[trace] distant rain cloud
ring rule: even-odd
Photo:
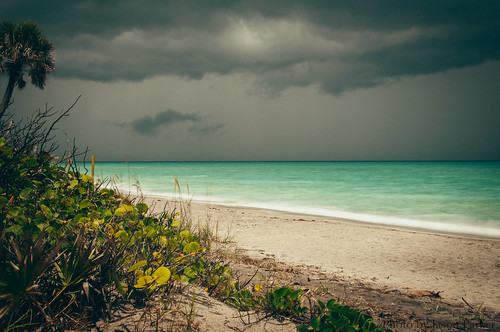
[[[153,136],[157,134],[161,129],[172,125],[178,123],[187,122],[198,123],[202,121],[202,117],[196,114],[184,114],[174,110],[169,109],[153,116],[147,115],[134,120],[126,124],[130,126],[134,131],[142,135]]]

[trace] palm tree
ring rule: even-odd
[[[46,81],[46,75],[54,70],[53,45],[42,32],[37,24],[31,21],[27,21],[21,24],[17,24],[9,22],[3,22],[0,26],[0,73],[5,73],[9,76],[8,83],[4,96],[0,105],[0,121],[10,103],[10,102],[15,85],[21,90],[27,85],[22,75],[27,72],[31,79],[31,83],[38,88],[43,89]]]

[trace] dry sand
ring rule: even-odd
[[[267,254],[274,256],[276,260],[287,264],[317,267],[326,272],[348,280],[353,279],[368,284],[408,291],[427,290],[439,292],[443,299],[452,302],[462,302],[462,296],[469,304],[486,306],[500,312],[500,240],[487,240],[432,234],[374,226],[315,216],[296,215],[275,211],[257,209],[228,207],[192,202],[190,212],[194,221],[202,224],[209,221],[213,228],[218,224],[218,233],[222,238],[228,234],[238,247],[245,250],[249,255],[257,258]],[[157,206],[162,206],[161,200],[156,199]]]
[[[439,292],[444,302],[464,305],[464,300],[476,308],[482,305],[494,312],[500,312],[500,241],[459,237],[424,233],[363,224],[317,216],[297,215],[275,211],[197,203],[191,203],[189,213],[194,222],[203,225],[208,222],[221,238],[230,237],[236,247],[245,251],[247,255],[254,258],[273,257],[277,261],[290,265],[311,268],[341,280],[359,282],[377,289],[394,290],[407,294],[420,290]],[[147,198],[148,203],[155,203],[157,209],[163,207],[165,201],[158,198]]]

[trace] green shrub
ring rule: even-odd
[[[314,331],[377,331],[387,331],[374,323],[371,316],[363,314],[358,310],[350,308],[349,306],[341,305],[333,299],[332,299],[327,302],[326,306],[322,301],[317,301],[317,303],[311,310],[316,313],[311,320],[311,329],[310,329],[303,325],[298,325],[297,328],[299,332]]]
[[[282,286],[270,291],[265,295],[265,299],[266,299],[264,308],[269,311],[275,314],[287,316],[293,316],[297,317],[302,315],[308,310],[307,307],[303,307],[301,306],[304,293],[303,289],[297,289],[295,290],[288,286]]]
[[[158,292],[172,292],[176,288],[197,280],[199,272],[205,270],[205,251],[198,238],[189,231],[181,229],[175,213],[164,213],[158,216],[148,214],[149,207],[141,202],[134,204],[109,188],[101,188],[101,184],[94,184],[92,176],[80,174],[76,171],[69,172],[51,162],[52,156],[44,153],[19,155],[0,138],[0,169],[8,170],[8,178],[3,177],[0,189],[0,329],[7,330],[64,327],[64,328],[81,327],[106,315],[111,315],[110,307],[113,294],[121,294],[124,300],[143,305],[146,300]],[[211,279],[219,278],[213,270]]]

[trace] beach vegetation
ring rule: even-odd
[[[28,21],[18,24],[11,22],[3,21],[0,26],[0,73],[6,73],[8,76],[8,83],[3,98],[0,105],[0,120],[1,120],[10,104],[11,98],[15,87],[22,89],[27,85],[23,75],[26,73],[30,76],[32,84],[42,90],[45,86],[47,74],[53,71],[55,67],[53,53],[54,47],[40,28],[35,22]]]
[[[286,316],[294,316],[299,317],[306,313],[309,308],[302,306],[302,299],[304,294],[304,290],[300,289],[293,289],[289,286],[282,286],[268,292],[265,296],[266,302],[265,300],[266,305],[265,309],[276,314]]]
[[[309,328],[304,325],[297,325],[297,330],[301,332],[314,331],[343,331],[348,332],[353,331],[387,331],[374,323],[372,317],[362,313],[358,310],[345,305],[342,305],[334,299],[330,299],[326,304],[318,299],[317,303],[311,308],[312,316]]]
[[[189,230],[181,228],[175,209],[156,215],[150,214],[147,204],[132,201],[100,183],[87,174],[81,174],[72,164],[72,158],[64,158],[65,163],[57,164],[53,155],[40,149],[49,139],[33,129],[41,124],[34,121],[28,129],[24,126],[3,124],[0,142],[0,329],[7,331],[40,329],[85,328],[98,320],[113,317],[112,304],[124,301],[139,307],[144,306],[157,294],[171,294],[184,288],[196,280],[191,278],[193,269],[203,270],[206,248],[199,238]],[[163,304],[167,307],[174,305],[171,301]],[[20,132],[28,135],[22,141]],[[36,118],[43,122],[46,116]]]

